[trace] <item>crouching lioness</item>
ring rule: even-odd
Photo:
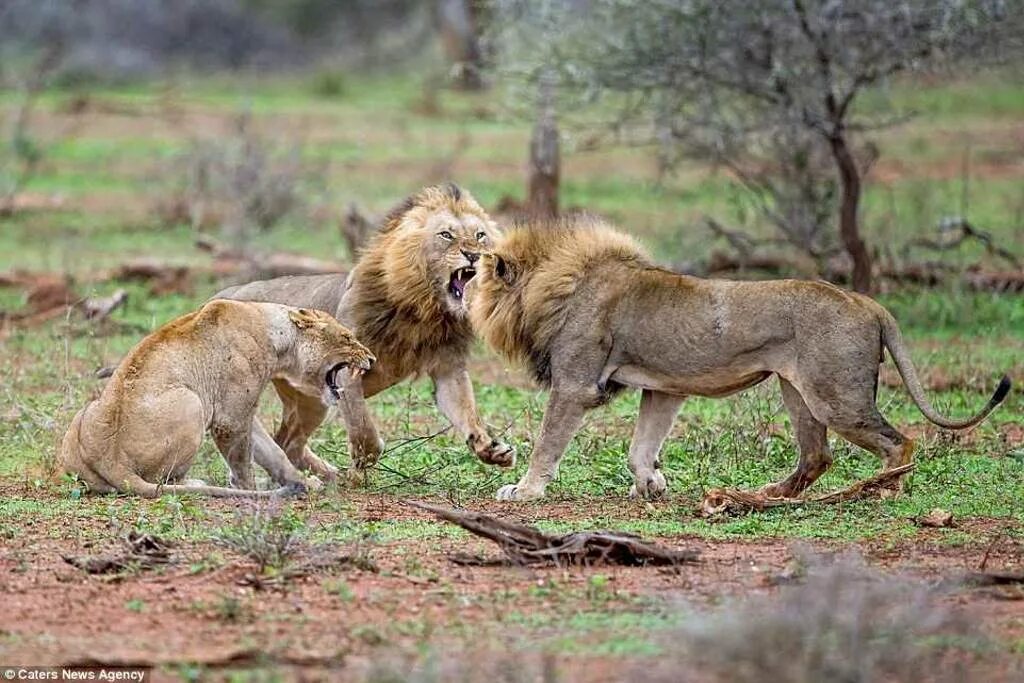
[[[1005,376],[985,408],[969,420],[955,421],[937,414],[927,400],[893,317],[874,300],[825,283],[796,281],[742,282],[686,277],[654,266],[632,239],[594,220],[581,219],[556,225],[530,225],[511,230],[484,259],[469,293],[472,321],[490,345],[510,357],[527,363],[540,383],[550,387],[550,398],[527,472],[518,484],[502,487],[496,496],[506,501],[542,497],[572,436],[579,427],[585,410],[601,404],[624,386],[643,390],[640,409],[628,460],[635,479],[633,494],[657,497],[667,489],[657,458],[685,395],[719,397],[735,393],[776,375],[796,433],[800,456],[795,472],[763,490],[770,496],[794,496],[813,483],[831,464],[826,428],[881,457],[887,469],[911,462],[912,442],[893,428],[875,408],[877,377],[884,349],[888,349],[914,402],[929,420],[948,429],[962,429],[976,424],[1007,396],[1011,381]]]
[[[77,413],[63,440],[60,456],[63,467],[97,492],[125,491],[153,498],[163,493],[197,493],[218,496],[262,496],[301,491],[316,480],[307,480],[270,441],[253,448],[253,427],[260,393],[273,378],[284,378],[300,392],[325,404],[337,403],[345,377],[368,371],[376,359],[347,329],[326,313],[269,304],[214,300],[197,311],[168,323],[135,346],[115,371],[99,398]],[[181,484],[208,430],[230,469],[231,489],[194,483]],[[252,465],[254,451],[260,463],[283,488],[274,491],[256,491]]]

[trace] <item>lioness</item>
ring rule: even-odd
[[[303,395],[322,405],[339,401],[345,378],[356,377],[371,368],[375,358],[350,332],[327,314],[272,304],[212,301],[197,311],[170,322],[142,340],[122,361],[98,398],[76,414],[63,440],[59,459],[68,472],[75,474],[95,492],[125,491],[152,498],[165,493],[197,493],[215,496],[264,496],[303,490],[307,482],[280,450],[266,445],[254,455],[276,481],[288,485],[276,491],[254,491],[252,432],[259,396],[271,379],[283,379]],[[229,466],[232,489],[196,483],[176,484],[187,474],[207,430]]]
[[[635,480],[631,493],[654,498],[667,490],[657,457],[685,395],[718,397],[736,393],[777,374],[801,453],[796,470],[784,480],[762,489],[769,496],[794,496],[809,486],[831,465],[826,427],[883,458],[886,469],[911,462],[913,444],[882,417],[875,405],[878,369],[887,348],[914,402],[929,420],[949,430],[975,425],[1006,397],[1011,383],[1005,375],[985,409],[970,419],[955,421],[937,414],[928,402],[893,317],[873,300],[826,283],[788,280],[761,282],[709,280],[679,275],[654,266],[634,240],[593,219],[576,219],[556,224],[532,224],[512,229],[484,259],[470,292],[472,322],[490,345],[510,358],[524,360],[540,383],[550,387],[550,398],[527,473],[517,484],[501,487],[496,496],[503,501],[541,498],[586,410],[604,403],[624,386],[642,389],[640,410],[628,458]]]
[[[330,275],[284,277],[228,288],[215,296],[222,298],[275,302],[331,312],[374,352],[379,362],[359,380],[345,380],[341,410],[358,479],[363,471],[375,464],[384,446],[364,400],[411,376],[428,375],[434,380],[436,404],[481,461],[506,467],[514,464],[514,448],[491,437],[478,416],[466,362],[474,334],[466,315],[465,286],[475,275],[479,256],[499,234],[495,224],[469,193],[452,184],[421,189],[390,212],[348,276]],[[298,392],[285,378],[273,381],[283,405],[283,419],[274,439],[296,466],[333,480],[337,475],[336,468],[317,457],[306,445],[309,438],[327,414],[321,403]],[[270,447],[271,439],[257,422],[257,448]]]

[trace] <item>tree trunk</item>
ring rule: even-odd
[[[840,130],[829,136],[830,148],[838,169],[842,189],[839,222],[839,232],[843,244],[852,261],[852,275],[851,282],[854,290],[861,293],[870,293],[872,284],[871,257],[859,233],[859,205],[862,189],[860,171],[849,147],[844,133]]]
[[[553,79],[542,77],[539,88],[539,98],[537,114],[530,145],[528,192],[527,208],[532,215],[551,217],[557,216],[559,212],[558,201],[560,174],[559,134],[555,111]]]
[[[484,86],[482,75],[482,56],[477,34],[477,28],[472,6],[472,0],[438,0],[437,13],[440,34],[443,50],[452,68],[454,85],[461,90],[481,90]]]

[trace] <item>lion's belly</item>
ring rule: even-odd
[[[625,365],[616,369],[610,376],[610,380],[624,385],[678,396],[695,395],[710,397],[720,397],[729,395],[753,386],[767,379],[773,373],[762,370],[737,370],[725,369],[708,373],[673,376],[636,365]]]

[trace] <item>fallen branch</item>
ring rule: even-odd
[[[550,564],[558,566],[577,565],[614,564],[632,566],[661,565],[675,565],[698,562],[698,551],[669,549],[644,541],[638,535],[608,531],[574,532],[560,536],[551,536],[532,527],[511,523],[486,514],[447,508],[416,501],[407,501],[408,505],[430,512],[439,518],[456,524],[472,533],[496,542],[510,561],[521,565]]]
[[[899,467],[883,471],[869,478],[859,481],[848,487],[839,491],[810,498],[790,497],[769,497],[759,492],[717,488],[707,491],[701,504],[701,514],[706,517],[715,516],[731,512],[759,511],[776,507],[816,504],[832,504],[874,496],[883,491],[891,491],[894,483],[914,468],[914,464],[910,463]]]
[[[78,556],[62,555],[62,559],[69,564],[89,574],[112,574],[126,571],[151,569],[168,564],[172,561],[171,549],[174,545],[150,534],[142,534],[133,531],[121,539],[126,547],[125,551],[116,554],[104,555]]]
[[[1021,260],[1010,251],[995,244],[994,240],[990,233],[979,230],[964,217],[957,216],[944,218],[938,226],[940,237],[936,239],[919,238],[908,242],[903,249],[905,255],[909,253],[911,248],[923,248],[936,251],[946,251],[958,248],[968,241],[976,241],[982,244],[988,254],[1002,259],[1018,270],[1022,268]],[[947,237],[952,234],[956,234],[953,238]]]
[[[990,572],[970,572],[963,576],[962,582],[970,586],[979,587],[1001,585],[1009,585],[1024,584],[1024,573]]]

